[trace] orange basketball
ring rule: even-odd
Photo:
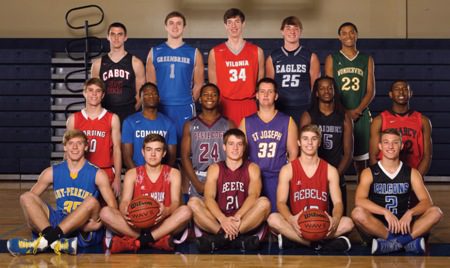
[[[309,241],[317,241],[323,239],[326,235],[330,226],[330,222],[328,216],[324,211],[317,209],[310,209],[305,211],[299,216],[298,220],[298,224],[301,230],[303,238]]]
[[[149,196],[138,196],[133,199],[130,203],[128,207],[128,213],[132,223],[137,228],[143,229],[151,227],[155,224],[155,221],[160,210],[160,206],[158,202],[154,199]]]

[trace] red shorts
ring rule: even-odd
[[[248,116],[257,112],[257,107],[255,99],[233,100],[228,99],[221,97],[222,114],[234,123],[236,127],[239,127],[241,121],[244,117]]]
[[[114,181],[115,177],[115,173],[112,167],[108,167],[110,168],[102,168],[103,171],[105,171],[108,177],[110,184],[111,186]]]

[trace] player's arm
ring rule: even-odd
[[[211,49],[208,56],[208,80],[209,82],[217,85],[216,67],[216,63],[214,49]]]
[[[432,140],[431,136],[432,130],[432,126],[430,121],[427,116],[422,115],[422,121],[423,143],[423,157],[417,169],[423,177],[424,176],[426,175],[430,167],[432,158],[433,150]]]
[[[246,121],[245,118],[245,116],[241,121],[239,125],[239,129],[245,134],[247,141],[248,144],[248,139],[246,131],[245,122]]]
[[[297,223],[300,213],[293,215],[290,210],[287,204],[289,196],[290,188],[290,182],[293,176],[293,172],[291,163],[287,163],[289,164],[284,165],[280,171],[279,176],[276,198],[277,202],[277,207],[278,211],[283,217],[290,225],[301,238],[301,232],[299,227]]]
[[[261,189],[262,189],[261,174],[259,167],[254,163],[250,163],[248,167],[249,176],[250,176],[249,180],[248,195],[241,207],[235,214],[234,217],[238,218],[240,221],[244,215],[253,207],[256,202],[256,200],[260,197]]]
[[[329,234],[334,234],[336,231],[339,224],[340,220],[343,215],[344,205],[343,207],[342,194],[340,189],[339,180],[339,176],[338,172],[336,168],[329,164],[328,165],[328,178],[329,192],[333,205],[333,209],[331,217],[332,217],[331,223],[330,230]]]
[[[198,193],[204,193],[204,185],[197,177],[194,170],[191,159],[191,139],[190,128],[191,122],[187,121],[184,125],[183,130],[183,134],[181,144],[181,154],[180,152],[182,166],[184,175],[188,178],[192,185],[194,186]],[[197,156],[192,156],[195,157]]]
[[[136,168],[134,168],[127,171],[124,177],[123,189],[121,194],[121,198],[119,206],[119,210],[124,217],[129,221],[128,214],[128,207],[133,197],[135,181],[136,179]]]
[[[123,162],[125,166],[128,170],[136,167],[136,166],[132,158],[134,153],[133,144],[129,143],[122,143],[121,146],[122,155],[123,159]]]
[[[111,135],[113,147],[113,164],[114,168],[115,176],[114,180],[111,186],[112,186],[114,193],[116,197],[120,196],[121,186],[122,159],[121,144],[121,132],[120,121],[119,117],[115,114],[113,114],[111,125]]]
[[[53,183],[53,168],[51,167],[47,167],[49,168],[44,169],[39,176],[37,181],[30,190],[30,192],[39,196],[45,191],[46,191],[49,186]]]
[[[197,49],[195,51],[195,60],[193,78],[193,86],[192,93],[194,101],[197,101],[200,95],[200,90],[204,82],[204,65],[202,56],[201,52]]]
[[[265,67],[266,78],[267,77],[272,78],[272,80],[275,76],[275,72],[273,64],[272,57],[269,55],[266,60]]]
[[[101,62],[101,58],[96,58],[98,59],[93,60],[91,67],[91,78],[100,78],[100,70]]]
[[[220,222],[225,221],[226,217],[222,212],[218,205],[216,200],[217,190],[217,182],[219,174],[219,168],[218,164],[213,164],[208,168],[206,181],[205,184],[204,198],[206,206],[213,216]]]
[[[375,86],[374,67],[374,63],[373,58],[369,55],[368,66],[367,77],[367,81],[366,92],[359,105],[355,110],[360,114],[366,109],[373,100],[375,96]]]
[[[258,81],[263,78],[264,78],[264,73],[265,69],[264,62],[264,54],[262,49],[258,47]]]
[[[344,119],[343,140],[343,155],[340,161],[338,166],[338,170],[339,176],[343,176],[345,172],[351,164],[353,155],[353,145],[354,141],[353,134],[353,122],[347,114],[344,114]]]
[[[298,138],[298,133],[297,126],[293,119],[290,116],[289,120],[288,131],[287,143],[288,161],[293,161],[296,157],[297,159],[299,151],[297,142]]]
[[[162,216],[162,220],[163,219],[171,215],[181,204],[181,175],[179,170],[175,168],[172,168],[169,175],[171,184],[170,188],[171,196],[171,203],[169,207],[165,207],[164,212]]]
[[[156,71],[153,62],[153,48],[151,48],[148,54],[146,62],[146,81],[149,82],[156,84],[157,83],[156,76]]]
[[[95,178],[95,183],[97,186],[100,192],[103,199],[109,207],[116,208],[118,208],[116,200],[113,192],[110,186],[108,176],[105,171],[101,170],[103,169],[98,169]]]
[[[306,112],[303,112],[300,118],[299,130],[300,129],[303,127],[312,123],[311,117],[308,111],[304,111]]]
[[[71,114],[68,118],[66,122],[66,126],[67,130],[73,130],[75,128],[74,125],[74,114]]]
[[[136,100],[135,109],[136,111],[140,109],[141,105],[140,94],[139,96],[139,91],[142,85],[145,84],[146,80],[145,73],[145,68],[142,61],[136,57],[134,55],[132,58],[132,66],[135,73],[135,88],[136,92],[135,96]]]
[[[325,75],[329,77],[333,77],[333,59],[331,54],[326,57],[325,62],[324,71],[325,69]]]
[[[313,53],[312,53],[310,61],[310,70],[309,72],[310,76],[311,92],[313,87],[313,86],[316,79],[320,77],[320,62],[318,57],[317,54]]]
[[[371,123],[370,128],[369,152],[369,163],[372,165],[376,163],[379,159],[378,160],[379,152],[380,134],[382,126],[382,120],[381,115],[379,115],[375,117]]]

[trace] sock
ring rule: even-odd
[[[59,226],[54,227],[48,226],[42,232],[42,233],[44,237],[48,242],[48,245],[51,245],[54,241],[58,240],[63,237],[64,233],[63,232],[60,228]]]
[[[396,235],[390,232],[388,232],[388,236],[386,240],[391,240],[397,237],[396,236]]]
[[[150,243],[156,242],[152,235],[148,230],[144,231],[145,230],[141,230],[141,234],[139,238],[139,240],[141,243],[141,245],[148,245]]]
[[[397,241],[404,246],[405,245],[412,241],[413,239],[410,234],[406,234],[404,235],[398,235],[396,238]]]

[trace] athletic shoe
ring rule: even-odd
[[[423,255],[425,252],[426,246],[425,239],[422,237],[418,237],[404,246],[405,251],[411,253]]]
[[[126,236],[121,237],[119,236],[113,236],[110,246],[110,253],[114,254],[115,253],[119,253],[128,251],[132,251],[136,252],[140,247],[140,241],[134,238]]]
[[[62,238],[53,242],[50,247],[54,250],[55,253],[59,255],[62,253],[64,253],[72,255],[76,255],[77,253],[77,244],[78,240],[77,236],[72,238]]]
[[[157,249],[167,251],[174,251],[174,248],[172,244],[171,243],[171,239],[170,235],[167,235],[154,242],[149,244],[149,246],[155,249]]]
[[[231,241],[231,246],[234,248],[239,249],[244,251],[249,250],[258,250],[260,247],[260,241],[257,235],[239,235],[235,240]]]
[[[291,240],[286,237],[281,235],[282,234],[278,234],[277,238],[278,242],[278,247],[280,250],[287,249],[297,248],[301,245],[300,244]]]
[[[393,239],[389,240],[379,239],[373,239],[372,244],[372,254],[375,255],[382,254],[386,254],[397,251],[401,250],[403,247],[397,240]]]
[[[37,253],[42,252],[48,248],[48,242],[41,234],[38,238],[30,240],[26,239],[22,239],[18,238],[10,239],[7,242],[7,248],[10,253],[14,256],[22,255],[33,254],[33,255]]]
[[[197,242],[198,250],[204,252],[212,252],[221,249],[223,249],[228,245],[229,241],[222,235],[224,234],[213,235],[209,235],[205,233],[202,236],[197,238]]]
[[[339,236],[339,237],[333,239],[320,241],[316,247],[315,246],[315,250],[321,251],[342,252],[346,252],[350,250],[351,248],[351,243],[349,239],[347,237],[343,236]]]

